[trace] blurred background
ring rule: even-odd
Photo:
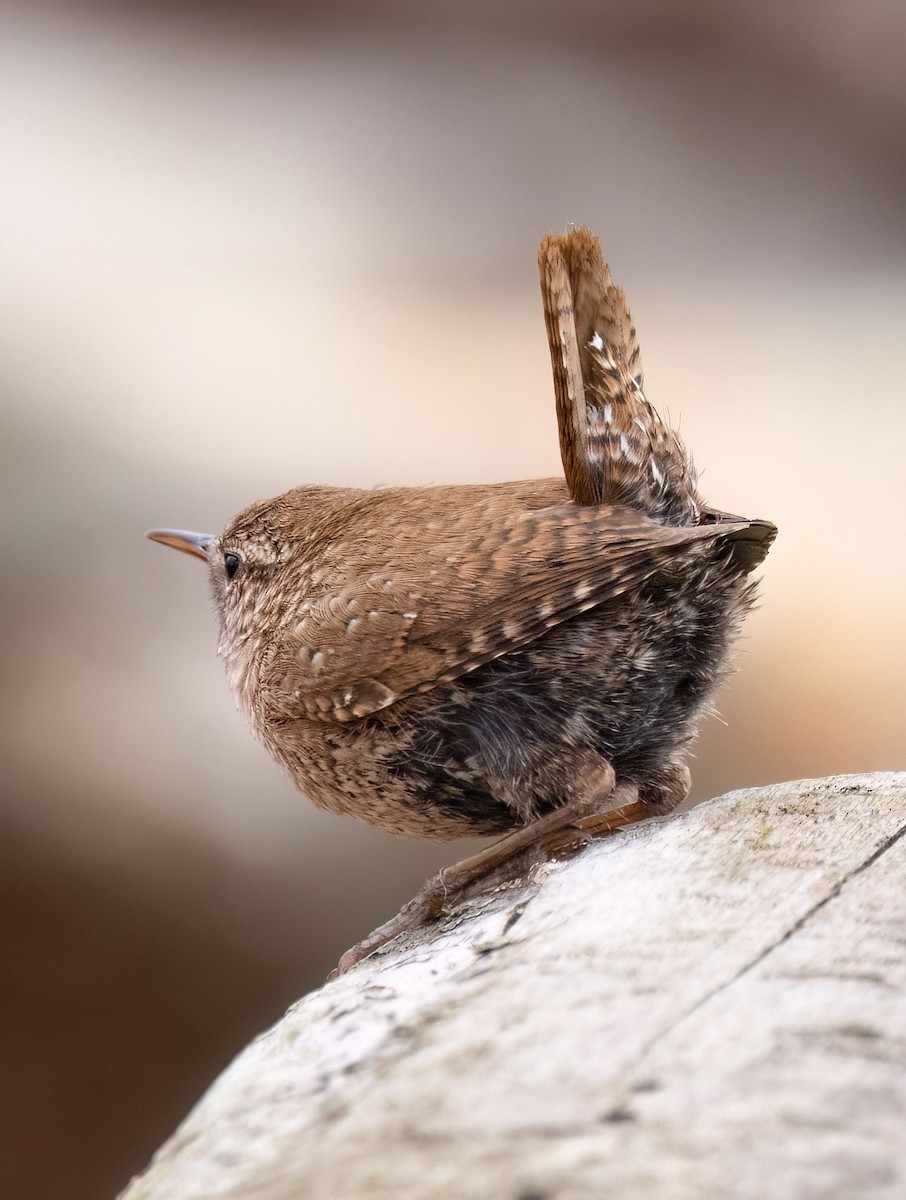
[[[306,481],[357,485],[500,480],[560,471],[534,256],[541,234],[585,222],[598,233],[637,318],[650,397],[680,422],[715,505],[775,520],[782,531],[765,567],[761,609],[748,621],[735,677],[696,747],[694,799],[771,780],[905,766],[906,656],[902,520],[906,301],[906,8],[879,0],[767,0],[756,6],[709,0],[468,1],[76,3],[0,7],[0,402],[2,406],[3,792],[0,814],[0,1045],[4,1196],[94,1198],[117,1192],[236,1052],[463,846],[408,843],[314,810],[252,741],[225,690],[202,567],[142,540],[148,526],[218,529],[246,503]]]

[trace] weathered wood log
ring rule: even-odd
[[[903,1197],[906,1186],[906,773],[833,778],[735,792],[676,817],[647,823],[594,843],[572,859],[537,868],[529,879],[464,903],[436,925],[306,997],[230,1066],[124,1196],[128,1200],[378,1200],[425,1196],[447,1200],[576,1200],[593,1197],[762,1200]]]

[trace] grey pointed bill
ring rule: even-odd
[[[200,558],[207,561],[207,548],[215,539],[215,535],[184,530],[172,529],[149,530],[146,535],[149,539]]]

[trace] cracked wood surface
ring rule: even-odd
[[[679,816],[637,826],[595,843],[570,860],[538,867],[528,880],[461,904],[443,921],[304,998],[229,1067],[124,1196],[128,1200],[396,1200],[407,1197],[477,1200],[684,1199],[895,1200],[906,1191],[906,772],[804,781],[732,793]]]

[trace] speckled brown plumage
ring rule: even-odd
[[[254,505],[234,519],[218,539],[163,531],[158,538],[207,558],[221,630],[219,647],[230,681],[255,732],[315,804],[371,821],[397,833],[439,838],[531,827],[545,833],[623,799],[626,821],[670,808],[686,793],[684,751],[726,668],[731,640],[754,595],[748,574],[763,558],[776,531],[772,524],[724,515],[703,503],[687,451],[645,397],[637,339],[622,291],[614,286],[595,237],[583,230],[543,241],[539,256],[565,478],[478,486],[361,490],[306,486]]]

